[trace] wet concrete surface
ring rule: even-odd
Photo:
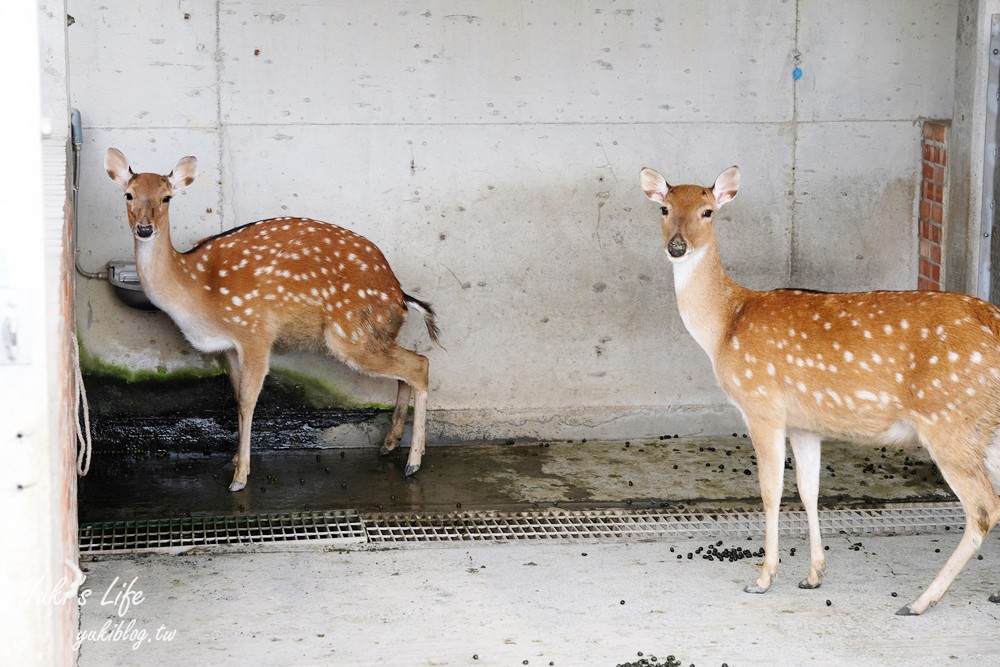
[[[227,488],[232,474],[231,453],[212,451],[95,451],[90,475],[80,480],[79,510],[81,523],[126,519],[140,519],[282,511],[348,509],[402,512],[435,512],[478,509],[589,508],[760,508],[755,458],[749,440],[739,435],[714,438],[662,438],[616,442],[574,441],[429,446],[418,474],[404,479],[405,448],[381,458],[374,447],[259,450],[252,455],[250,479],[246,490],[231,494]],[[920,445],[886,447],[824,442],[820,489],[821,507],[850,507],[953,499],[950,492]],[[797,507],[793,460],[786,460],[784,507]]]

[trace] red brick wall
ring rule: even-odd
[[[948,125],[941,122],[925,121],[923,125],[921,191],[919,210],[919,255],[918,290],[942,290],[944,268],[942,259],[944,210],[945,204]]]

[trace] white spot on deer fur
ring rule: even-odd
[[[768,394],[764,386],[760,385],[759,385],[757,389],[758,393],[764,396],[767,396]]]
[[[830,322],[825,322],[823,326],[824,329],[828,331],[831,329],[832,325]]]
[[[938,357],[936,356],[931,356],[928,360],[929,364],[933,365],[938,363]]]
[[[796,334],[796,332],[794,328],[790,328],[788,334],[790,338],[794,338]]]
[[[934,378],[932,381],[932,385],[936,388],[940,388],[942,383],[940,379]]]
[[[871,357],[873,361],[877,364],[883,363],[882,362],[882,360],[881,356],[876,353],[872,353]]]
[[[845,362],[849,362],[853,361],[854,357],[854,355],[849,351],[845,351],[843,355]]]
[[[949,351],[948,355],[948,359],[950,362],[954,362],[958,360],[960,355],[953,351]]]
[[[244,310],[244,314],[246,315],[250,315],[254,312],[253,309],[254,308],[248,308]]]
[[[807,388],[805,384],[803,382],[799,381],[796,385],[797,388],[800,392],[805,393],[807,392]]]
[[[901,384],[904,380],[904,376],[900,373],[897,372],[895,375],[896,381]]]
[[[979,351],[975,351],[971,354],[970,359],[973,363],[978,364],[982,362],[982,355]]]
[[[342,287],[342,291],[345,292],[346,292],[350,289],[350,285],[349,283],[345,283]]]
[[[360,298],[365,298],[366,296],[366,294],[364,290],[358,290],[358,294]]]
[[[815,399],[817,404],[822,404],[822,403],[824,396],[823,392],[819,391],[814,391],[813,394],[814,399]]]
[[[892,326],[887,324],[883,328],[885,334],[890,335],[894,332]]]
[[[917,393],[917,397],[921,399],[923,399],[925,395],[925,392],[922,390],[918,390]]]
[[[739,337],[733,336],[731,339],[731,347],[735,350],[741,349],[740,348],[740,344],[738,338]]]
[[[384,292],[381,292],[380,295],[380,299],[383,301],[388,301],[388,294]]]
[[[837,342],[833,342],[832,346],[835,351],[839,351],[841,349],[841,345]]]
[[[735,375],[732,376],[732,381],[735,386],[740,387],[741,385],[741,380]]]
[[[230,290],[228,288],[224,287],[219,287],[219,292],[224,295],[225,295],[229,294]]]
[[[874,393],[866,390],[860,390],[855,392],[855,397],[859,399],[874,402],[876,402],[880,399]]]
[[[834,401],[838,405],[836,406],[841,406],[842,404],[839,394],[831,389],[827,389],[826,392]]]
[[[863,334],[866,339],[871,339],[872,337],[872,335],[870,331],[868,330],[864,330]]]
[[[239,296],[233,296],[232,298],[232,302],[235,306],[239,306],[242,305],[243,301]]]
[[[786,362],[790,364],[794,362],[794,359],[792,355],[790,354],[786,354]]]
[[[207,285],[203,285],[203,289],[204,289],[207,291],[211,291],[211,287],[210,286],[206,284]]]
[[[950,379],[954,382],[958,382],[960,378],[957,374],[953,372],[953,373],[950,374]]]
[[[904,319],[905,320],[901,320],[900,324],[900,328],[904,330],[908,329],[909,325],[908,321]]]
[[[745,375],[748,379],[753,377],[753,374],[751,370],[746,368]]]
[[[867,371],[871,371],[871,367],[868,363],[864,361],[859,361],[859,365],[862,369]]]
[[[772,363],[768,363],[766,369],[769,375],[774,376],[776,375],[776,370],[773,364]],[[383,300],[386,296],[383,292]]]

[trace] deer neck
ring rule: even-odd
[[[165,311],[169,312],[170,306],[179,299],[183,299],[184,277],[188,274],[181,265],[181,256],[173,247],[169,231],[169,225],[165,224],[155,236],[149,239],[135,239],[135,253],[137,269],[143,290],[153,304]]]
[[[714,241],[695,251],[682,261],[673,263],[675,290],[680,315],[688,331],[709,356],[714,366],[719,348],[733,321],[743,306],[750,291],[730,280],[722,265],[717,246]]]

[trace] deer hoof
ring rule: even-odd
[[[895,615],[904,616],[916,616],[921,614],[914,610],[911,605],[906,605],[898,610]]]
[[[236,492],[244,489],[246,485],[246,481],[240,481],[234,480],[229,486],[229,492]]]
[[[990,602],[1000,604],[1000,592],[996,593],[998,594],[992,595],[988,598]]]
[[[407,477],[413,476],[420,468],[419,463],[414,465],[407,465],[404,472],[404,476]]]
[[[806,590],[818,589],[821,585],[822,582],[818,582],[814,584],[811,583],[807,580],[803,580],[797,585],[801,589],[808,589]]]
[[[387,456],[393,452],[395,448],[390,448],[385,445],[384,445],[380,448],[379,452],[379,456]]]
[[[755,583],[754,584],[748,585],[743,588],[744,592],[754,594],[761,594],[765,593],[768,589],[760,586]]]

